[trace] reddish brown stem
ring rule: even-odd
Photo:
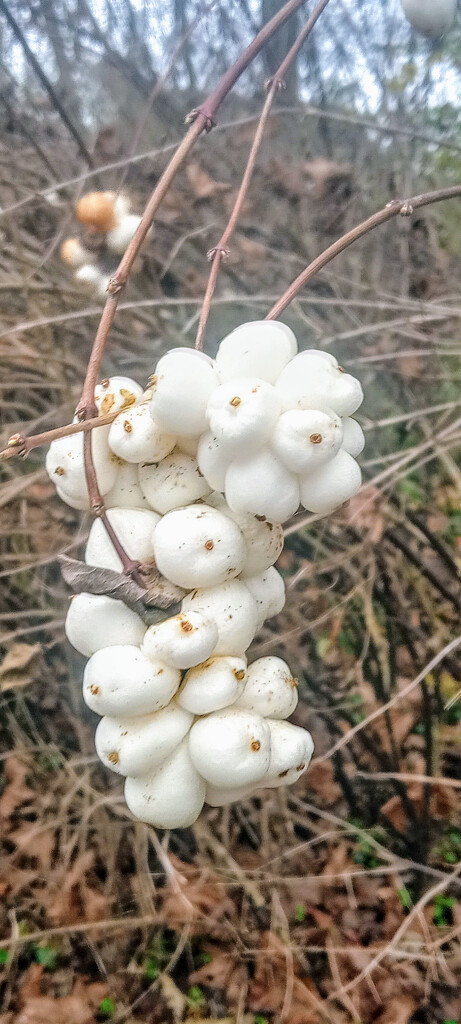
[[[24,457],[32,450],[38,447],[49,444],[55,440],[82,432],[87,432],[104,425],[111,424],[118,414],[118,412],[84,421],[70,424],[27,437],[20,434],[13,435],[9,438],[7,447],[0,451],[0,463],[18,455]]]
[[[76,412],[81,420],[95,416],[94,391],[111,325],[117,308],[121,291],[125,285],[134,262],[149,230],[154,216],[181,166],[200,135],[213,126],[216,113],[220,105],[240,76],[276,31],[306,0],[289,0],[263,28],[239,57],[201,107],[189,114],[190,128],[159,180],[148,202],[139,225],[124,254],[117,270],[111,279],[108,288],[109,293],[94,342],[88,366],[81,398]]]
[[[279,67],[276,73],[268,84],[268,92],[257,127],[240,187],[227,225],[217,245],[209,251],[208,258],[212,260],[212,264],[201,311],[195,344],[195,349],[203,350],[204,336],[221,263],[228,255],[228,246],[240,216],[252,178],[258,154],[272,106],[277,92],[284,87],[286,74],[291,65],[329,0],[320,0]]]
[[[352,229],[330,246],[313,261],[300,273],[270,310],[265,319],[277,319],[283,311],[293,300],[308,281],[336,257],[356,241],[378,226],[397,216],[411,216],[414,210],[429,205],[448,199],[461,196],[461,185],[458,185],[419,195],[402,201],[394,200]]]
[[[140,565],[129,557],[118,538],[111,524],[106,511],[103,498],[100,492],[92,456],[92,432],[88,431],[84,435],[83,445],[85,474],[90,502],[90,509],[95,517],[100,518],[117,554],[121,560],[123,572],[134,577]]]

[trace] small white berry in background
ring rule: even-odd
[[[74,648],[86,657],[90,657],[101,648],[120,644],[121,637],[126,645],[140,645],[146,631],[146,627],[141,618],[121,601],[112,598],[108,596],[94,595],[84,592],[75,596],[71,601],[65,623],[65,631],[68,639]]]
[[[301,409],[330,409],[339,416],[351,416],[359,407],[363,399],[363,392],[359,381],[338,366],[333,366],[325,357],[324,353],[299,353],[285,368],[276,382],[276,388],[286,411],[296,408]]]
[[[136,231],[141,221],[141,217],[135,214],[126,213],[120,219],[116,226],[107,233],[106,240],[106,244],[111,251],[116,254],[123,254]]]
[[[242,658],[222,657],[212,657],[202,664],[190,669],[186,674],[177,695],[178,704],[195,715],[204,715],[228,706],[234,703],[242,694],[247,676],[246,665],[246,659]]]
[[[286,364],[296,355],[297,347],[295,335],[286,325],[272,321],[255,321],[241,325],[221,341],[216,358],[216,367],[220,381],[224,383],[239,377],[257,377],[274,384]]]
[[[310,733],[306,730],[285,721],[273,720],[267,720],[270,730],[270,740],[271,754],[268,772],[263,784],[271,789],[292,784],[306,771],[311,759],[313,751],[313,742]]]
[[[258,609],[254,599],[243,582],[234,580],[215,587],[194,590],[183,599],[181,609],[188,614],[194,611],[198,611],[216,624],[218,635],[217,641],[213,649],[200,660],[204,660],[212,653],[216,655],[242,655],[249,646],[256,632],[258,621]]]
[[[268,770],[270,762],[270,730],[266,720],[261,716],[245,709],[227,708],[196,720],[189,734],[189,748],[192,761],[197,770],[206,781],[217,786],[221,785],[225,787],[243,785],[261,780]]]
[[[272,565],[262,573],[248,578],[246,576],[243,581],[256,602],[258,610],[258,629],[262,626],[265,620],[279,614],[284,607],[286,598],[284,581],[279,572]]]
[[[139,482],[142,490],[150,506],[161,514],[165,514],[176,508],[182,507],[207,496],[210,492],[211,488],[208,482],[202,474],[195,458],[175,449],[159,463],[144,462],[139,465]]]
[[[104,502],[107,509],[114,508],[145,509],[150,510],[150,506],[140,487],[139,480],[138,467],[136,464],[119,460],[115,482],[113,486],[104,496]]]
[[[136,463],[149,460],[158,462],[171,453],[175,445],[175,437],[161,430],[159,426],[154,422],[147,404],[130,406],[126,411],[120,413],[110,426],[109,435],[109,445],[113,452],[121,458],[129,462]]]
[[[57,439],[51,443],[46,458],[46,469],[51,480],[60,490],[63,500],[67,500],[66,496],[77,503],[76,507],[89,508],[89,501],[84,462],[84,433],[80,432],[69,436]],[[108,492],[115,483],[117,472],[117,461],[110,451],[108,444],[108,427],[99,427],[92,432],[91,445],[92,457],[99,489],[102,495]]]
[[[216,648],[218,637],[218,627],[212,616],[204,614],[198,609],[184,609],[180,614],[169,618],[160,623],[148,628],[143,640],[142,649],[145,655],[151,660],[164,659],[170,664],[179,669],[186,669],[199,664],[207,659]]]
[[[237,576],[244,567],[246,550],[244,538],[237,525],[219,511],[206,505],[196,504],[170,512],[163,516],[154,530],[153,543],[156,564],[161,573],[172,582],[186,589],[191,589],[197,586],[207,587],[217,585]]]
[[[96,650],[86,665],[83,682],[83,696],[88,706],[99,715],[114,717],[130,717],[146,714],[166,707],[178,689],[180,682],[180,674],[178,670],[160,660],[155,662],[147,658],[137,646],[122,644]]]
[[[213,362],[205,355],[194,350],[185,348],[171,351],[159,360],[154,374],[149,383],[152,394],[150,406],[152,416],[163,430],[176,434],[198,436],[206,429],[206,409],[210,396],[219,382]]]
[[[112,508],[107,511],[107,517],[126,553],[133,561],[146,562],[153,561],[154,554],[152,540],[153,531],[160,517],[152,511],[132,508]],[[100,519],[96,519],[92,524],[85,553],[85,560],[87,564],[119,572],[123,571],[122,563],[103,524]]]
[[[220,441],[209,432],[206,432],[200,437],[197,449],[197,460],[198,466],[206,482],[213,490],[220,491],[224,491],[225,485],[225,476],[231,460],[225,456],[223,447]]]
[[[401,0],[403,11],[406,17],[416,31],[434,40],[445,34],[451,28],[455,21],[457,4],[456,0]]]
[[[137,777],[150,773],[174,752],[188,732],[193,722],[193,714],[182,707],[173,699],[167,706],[150,714],[127,718],[102,718],[97,727],[95,737],[96,751],[101,761],[113,771],[121,775]]]
[[[203,807],[205,796],[205,783],[192,763],[189,751],[187,736],[177,749],[150,774],[137,778],[127,777],[125,785],[125,797],[127,805],[135,817],[158,828],[178,828],[190,826],[198,817]]]
[[[343,439],[342,446],[345,451],[355,458],[363,451],[365,444],[365,437],[361,426],[355,419],[347,418],[342,421],[343,433]]]
[[[81,244],[77,238],[67,238],[62,244],[60,252],[62,260],[70,266],[77,268],[86,265],[88,266],[95,263],[95,256]]]

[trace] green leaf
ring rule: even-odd
[[[98,1010],[98,1016],[103,1019],[109,1019],[114,1015],[116,1008],[114,1000],[109,997],[107,997],[101,1001]]]
[[[205,998],[202,989],[198,986],[193,986],[189,989],[188,996],[188,1001],[191,1008],[196,1008],[200,1006],[205,1002]]]
[[[295,917],[296,921],[301,923],[305,920],[306,914],[305,908],[303,904],[299,904],[296,906],[295,913]]]
[[[41,965],[47,970],[52,971],[57,968],[59,960],[59,951],[52,946],[40,946],[35,948],[35,959],[37,963]]]
[[[155,980],[158,977],[159,971],[158,965],[155,957],[151,957],[146,959],[144,963],[144,974],[147,979],[151,981]]]
[[[408,889],[404,887],[398,889],[398,895],[402,908],[407,909],[412,906],[412,898],[410,893]]]
[[[0,949],[0,965],[4,965],[8,962],[9,956],[9,950],[7,949]]]
[[[206,952],[202,952],[199,956],[199,962],[201,965],[205,965],[211,963],[212,961],[212,956],[211,954]]]

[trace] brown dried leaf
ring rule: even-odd
[[[254,1012],[279,1013],[284,1005],[288,983],[292,987],[290,1004],[284,1020],[287,1024],[320,1024],[321,1019],[315,1007],[316,1002],[320,1000],[320,995],[315,985],[310,978],[300,979],[296,974],[296,966],[293,964],[294,976],[288,980],[288,964],[292,962],[292,957],[287,956],[286,946],[271,932],[264,932],[262,938],[261,950],[256,954],[254,976],[250,983],[249,992],[250,996],[249,1005]]]
[[[186,173],[193,190],[194,194],[197,199],[204,199],[211,198],[221,193],[229,190],[231,186],[229,184],[215,181],[200,165],[197,161],[188,165],[186,169]]]
[[[18,642],[13,644],[0,665],[0,682],[2,690],[22,688],[34,681],[37,677],[37,667],[36,660],[42,649],[40,643],[32,644],[22,642]]]
[[[87,592],[93,594],[103,594],[122,601],[135,612],[149,625],[162,620],[165,616],[160,611],[168,609],[170,615],[176,613],[185,592],[162,577],[154,567],[145,570],[143,574],[146,584],[145,589],[129,577],[114,571],[91,566],[62,554],[59,559],[64,580],[74,593]]]
[[[53,923],[61,925],[69,925],[77,923],[82,920],[92,921],[101,920],[107,915],[107,898],[102,892],[90,885],[86,878],[87,872],[93,867],[94,859],[94,851],[88,850],[77,859],[64,878],[59,879],[57,884],[58,890],[52,903],[48,910],[48,914]]]
[[[28,971],[21,989],[21,1009],[15,1020],[16,1024],[65,1024],[94,1024],[94,1015],[100,1004],[108,993],[108,985],[104,982],[100,982],[87,984],[83,978],[77,980],[70,995],[56,998],[41,993],[41,984],[43,968],[36,964],[32,964]]]

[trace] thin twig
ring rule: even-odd
[[[253,140],[249,156],[235,202],[226,227],[217,244],[207,254],[212,263],[204,298],[196,336],[195,349],[203,350],[204,337],[214,292],[221,264],[229,255],[229,243],[238,221],[245,201],[256,164],[256,160],[262,141],[267,123],[276,95],[285,85],[285,80],[288,69],[296,58],[301,48],[327,4],[330,0],[320,0],[274,75],[268,82],[268,92]]]
[[[400,215],[406,217],[411,216],[416,209],[452,198],[461,197],[461,184],[423,194],[403,200],[394,200],[352,229],[332,244],[303,270],[295,279],[267,314],[266,319],[270,320],[277,319],[284,310],[294,299],[302,288],[321,270],[356,241],[378,226]]]

